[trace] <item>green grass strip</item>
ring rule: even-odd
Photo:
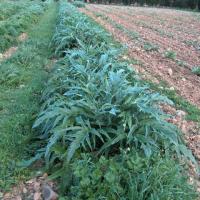
[[[33,121],[39,109],[39,102],[41,91],[44,86],[44,81],[46,80],[48,67],[51,63],[49,58],[51,55],[51,49],[48,48],[55,28],[55,24],[57,16],[57,4],[51,2],[48,9],[41,18],[40,22],[28,32],[29,39],[19,47],[18,51],[8,60],[0,65],[0,191],[8,189],[10,185],[20,179],[25,178],[28,172],[23,171],[18,169],[17,162],[26,156],[25,154],[28,142],[33,134],[31,129]]]

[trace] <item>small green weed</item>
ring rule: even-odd
[[[188,66],[186,62],[181,60],[177,60],[177,64],[182,67],[186,67],[187,69]]]
[[[154,199],[163,200],[185,200],[196,199],[197,195],[194,190],[194,188],[187,183],[187,177],[182,173],[181,168],[177,165],[175,161],[159,156],[155,156],[148,159],[136,153],[132,153],[124,151],[118,156],[109,159],[102,155],[99,160],[93,158],[89,155],[85,154],[81,155],[80,159],[75,161],[72,165],[62,169],[65,176],[60,176],[63,188],[62,188],[68,198],[73,200],[78,199],[78,200],[85,199],[105,199],[114,200],[118,199],[137,200],[150,200]],[[133,152],[137,152],[134,149]],[[67,190],[64,190],[66,186]]]
[[[144,43],[144,47],[145,51],[158,51],[159,47],[157,45],[149,43]]]
[[[177,56],[177,53],[171,50],[167,50],[164,54],[165,57],[170,59],[175,60]]]
[[[192,68],[192,73],[196,74],[196,75],[200,76],[200,66],[197,66]]]

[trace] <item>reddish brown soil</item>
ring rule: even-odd
[[[133,23],[137,23],[141,24],[144,23],[151,28],[157,28],[167,33],[173,37],[175,32],[176,33],[180,34],[175,36],[184,39],[183,42],[186,38],[181,36],[186,36],[191,38],[192,39],[196,40],[199,35],[200,30],[199,23],[199,14],[197,14],[186,12],[182,12],[173,10],[165,9],[158,9],[157,8],[156,13],[154,8],[142,8],[138,8],[136,9],[132,7],[124,7],[120,7],[123,10],[121,17],[127,17],[132,18],[133,22]],[[113,11],[117,11],[120,10],[118,6],[113,7]],[[109,11],[107,6],[104,10]]]
[[[100,8],[100,11],[105,14],[103,15],[110,17],[113,21],[112,17],[114,16],[115,17],[114,21],[122,25],[129,30],[136,31],[140,34],[140,36],[144,41],[156,44],[160,47],[160,51],[163,52],[167,50],[168,49],[170,49],[176,52],[179,59],[188,63],[191,66],[193,66],[200,62],[200,56],[199,51],[197,51],[196,47],[189,45],[186,44],[185,41],[194,41],[198,38],[196,37],[198,36],[192,37],[192,34],[185,34],[184,36],[184,31],[180,32],[181,31],[175,32],[170,26],[169,28],[165,26],[165,22],[159,23],[161,21],[156,21],[152,23],[151,24],[152,19],[149,19],[149,17],[139,15],[139,17],[134,14],[134,16],[129,14],[120,13],[120,14],[119,18],[117,14],[119,10],[111,10],[111,11],[106,8]],[[172,24],[175,22],[171,21],[170,23]],[[190,55],[192,51],[192,58]],[[99,7],[98,9],[97,7],[97,13],[98,11]],[[199,33],[200,35],[200,31],[199,29]],[[129,22],[128,24],[126,23]],[[167,45],[165,44],[168,43]]]
[[[31,179],[25,182],[20,182],[17,186],[13,187],[11,191],[4,194],[3,195],[2,200],[41,200],[45,199],[43,196],[43,187],[48,185],[52,190],[56,190],[56,184],[48,179],[48,175],[46,174],[42,175],[44,176],[39,176]],[[51,200],[57,200],[58,198],[58,196],[53,196],[57,198],[51,198]],[[1,196],[0,198],[1,200]]]
[[[116,22],[121,25],[125,28],[130,31],[135,31],[139,34],[140,40],[140,45],[142,45],[146,42],[151,43],[158,45],[159,49],[159,54],[157,55],[163,56],[165,52],[166,51],[170,49],[177,53],[177,58],[180,60],[185,62],[189,68],[192,68],[192,66],[196,66],[197,63],[199,63],[200,57],[199,58],[200,55],[198,51],[192,46],[188,46],[184,43],[180,43],[182,42],[176,38],[169,37],[168,34],[163,34],[167,31],[164,31],[160,29],[159,31],[154,31],[158,29],[156,28],[152,28],[152,26],[147,24],[143,25],[143,23],[136,22],[135,18],[131,18],[130,20],[130,16],[126,17],[123,17],[123,14],[118,17],[117,16],[117,10],[116,13],[112,11],[108,11],[100,9],[100,10],[104,15],[108,17],[115,22]],[[148,18],[146,21],[149,23]],[[96,9],[98,13],[98,8],[96,8]],[[160,34],[160,31],[162,31],[162,34]],[[177,65],[176,61],[174,65]]]
[[[148,75],[145,77],[166,81],[170,87],[175,89],[178,93],[192,103],[200,107],[200,77],[191,72],[192,67],[196,66],[200,66],[200,52],[197,47],[200,45],[200,15],[195,13],[165,9],[151,8],[144,8],[117,6],[94,5],[87,5],[86,9],[81,9],[81,11],[85,13],[102,25],[110,32],[111,32],[116,40],[128,46],[128,57],[137,60],[142,64],[134,65],[134,66],[138,71]],[[147,42],[151,44],[155,44],[159,47],[158,51],[146,51],[143,45]],[[177,53],[175,59],[171,59],[164,56],[167,50]],[[130,33],[135,33],[136,31],[139,35],[139,38],[135,38],[131,37]],[[183,42],[186,41],[196,41],[195,45],[189,45]],[[116,23],[123,27],[123,30],[116,26]],[[184,62],[184,66],[180,66],[180,62]]]

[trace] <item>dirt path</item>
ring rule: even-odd
[[[190,102],[200,107],[200,77],[196,75],[191,72],[191,67],[200,65],[200,51],[196,50],[192,47],[188,50],[187,45],[177,40],[174,40],[168,37],[162,37],[158,34],[152,31],[152,29],[142,28],[136,24],[132,23],[133,19],[131,17],[124,19],[122,18],[125,7],[120,8],[116,10],[115,6],[106,6],[88,5],[85,9],[81,9],[81,11],[93,18],[96,21],[102,25],[110,32],[111,32],[116,40],[128,46],[128,56],[133,59],[139,60],[141,64],[138,66],[133,65],[141,72],[150,75],[149,78],[154,77],[166,81],[170,87],[175,89],[179,94]],[[159,45],[159,51],[148,51],[144,50],[144,42],[154,43]],[[166,49],[173,50],[177,56],[175,59],[171,59],[164,56],[164,53],[168,50]],[[138,31],[140,38],[133,39],[130,35],[131,31]],[[172,13],[175,13],[176,18],[181,18],[183,14],[181,11],[179,16],[179,11],[173,11]],[[186,66],[181,66],[179,62],[183,61],[183,57],[186,64]],[[171,17],[171,12],[169,12],[168,17],[166,12],[164,16],[168,19]],[[140,15],[144,15],[144,8],[143,7],[141,12],[139,8]],[[115,25],[118,24],[123,27],[123,30]],[[192,17],[196,20],[195,22],[197,25],[197,21],[194,16],[190,16],[190,21]],[[158,11],[155,8],[154,11],[152,15]],[[186,13],[185,17],[190,14]],[[182,27],[182,21],[180,25]],[[158,9],[159,13],[161,11]],[[126,32],[129,31],[129,34]],[[200,21],[199,24],[200,27]]]

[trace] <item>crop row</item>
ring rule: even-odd
[[[169,116],[162,112],[158,105],[167,104],[173,104],[167,98],[151,91],[138,77],[126,62],[120,61],[121,51],[117,45],[112,40],[111,36],[98,25],[79,12],[71,5],[61,0],[57,27],[52,44],[55,48],[55,53],[58,59],[42,97],[43,107],[33,127],[37,130],[38,153],[32,161],[43,157],[49,170],[53,171],[52,178],[59,178],[61,188],[68,195],[67,199],[170,199],[190,199],[196,195],[191,186],[187,184],[186,178],[181,173],[181,169],[172,158],[172,155],[188,157],[195,162],[189,150],[185,146],[176,127],[166,121]]]
[[[46,7],[44,3],[39,3],[37,2],[33,3],[27,2],[29,3],[24,3],[21,5],[21,9],[16,13],[3,21],[0,21],[0,52],[2,52],[4,51],[11,46],[16,44],[18,40],[17,38],[20,34],[21,33],[25,31],[30,25],[34,23],[39,19],[38,16],[44,12],[45,7]],[[17,9],[19,6],[16,8]]]

